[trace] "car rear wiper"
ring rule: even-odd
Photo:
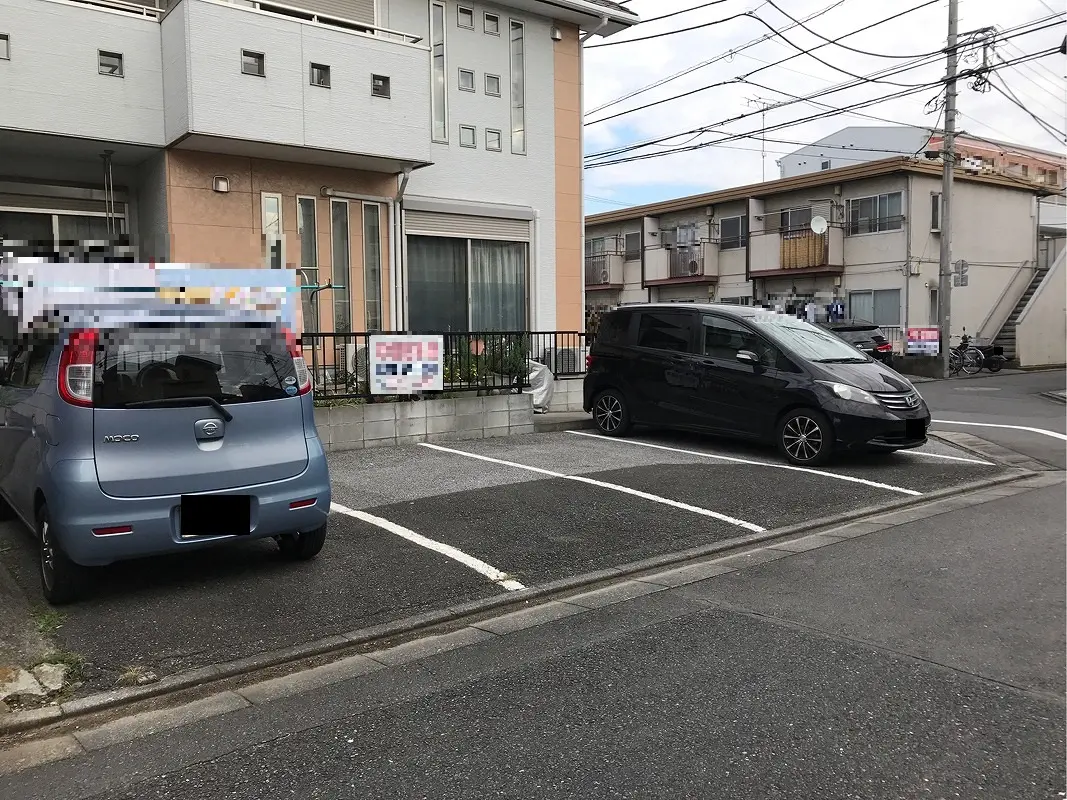
[[[228,422],[232,421],[233,415],[217,400],[208,396],[188,396],[182,397],[163,398],[125,403],[122,407],[129,408],[150,408],[179,407],[199,405],[210,405]]]

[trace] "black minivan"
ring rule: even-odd
[[[775,443],[789,462],[807,467],[826,463],[836,448],[887,452],[924,445],[931,418],[925,402],[908,379],[842,341],[835,334],[799,319],[757,307],[674,303],[625,306],[604,314],[590,352],[584,386],[584,409],[592,414],[600,433],[622,437],[634,424],[707,432]]]

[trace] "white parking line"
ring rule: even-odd
[[[1024,426],[1001,424],[969,422],[963,421],[939,420],[933,420],[933,424],[945,424],[971,426],[1020,430],[1044,435],[1062,440],[1067,442],[1067,435],[1057,432],[1039,428]]]
[[[897,492],[914,496],[921,496],[921,492],[907,488],[886,484],[852,476],[786,464],[753,460],[707,453],[703,452],[665,446],[637,440],[608,437],[581,431],[567,431],[567,433],[616,443],[627,444],[689,455],[738,463],[807,473],[844,481]]]
[[[915,455],[942,459],[959,462],[990,466],[997,466],[992,462],[970,458],[953,456],[937,453],[928,452],[916,450],[901,451],[905,455]]]
[[[762,532],[766,529],[758,525],[704,508],[676,501],[620,485],[604,482],[578,475],[570,475],[450,448],[428,443],[419,443],[424,447],[452,454],[537,473],[555,478],[575,481],[608,489],[719,520],[753,532]]]
[[[493,582],[510,591],[516,591],[526,588],[523,584],[510,578],[502,571],[449,545],[430,539],[402,526],[385,519],[357,510],[351,509],[333,501],[331,510],[374,525],[414,543],[458,562],[483,575]]]

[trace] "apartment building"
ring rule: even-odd
[[[807,310],[811,305],[824,317],[836,305],[848,316],[869,320],[886,327],[899,341],[904,328],[938,325],[941,166],[924,159],[890,158],[599,214],[586,217],[586,311],[635,302],[712,302],[773,305],[785,310]],[[957,170],[953,204],[953,259],[968,261],[967,285],[952,289],[952,330],[991,338],[1000,333],[1025,297],[1028,301],[1050,272],[1037,266],[1037,199],[1046,189],[1005,176]]]
[[[922,156],[929,152],[934,159],[943,146],[943,136],[935,129],[898,125],[900,126],[852,126],[844,128],[782,157],[778,162],[780,177],[785,178],[881,159],[894,155],[911,155]],[[1047,188],[1063,190],[1065,183],[1064,154],[1009,142],[975,137],[964,132],[954,138],[954,147],[960,158],[960,166],[968,171],[1002,174],[1030,181]]]
[[[581,39],[624,31],[639,18],[609,0],[509,0],[505,4],[455,0],[172,0],[160,7],[147,0],[0,0],[0,237],[69,253],[88,239],[108,245],[129,240],[145,260],[297,268],[304,286],[331,288],[304,292],[304,330],[578,330],[581,322]]]

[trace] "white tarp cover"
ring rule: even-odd
[[[533,360],[528,360],[530,388],[527,392],[532,395],[532,404],[536,412],[544,412],[548,410],[550,404],[554,386],[554,375],[547,365]]]

